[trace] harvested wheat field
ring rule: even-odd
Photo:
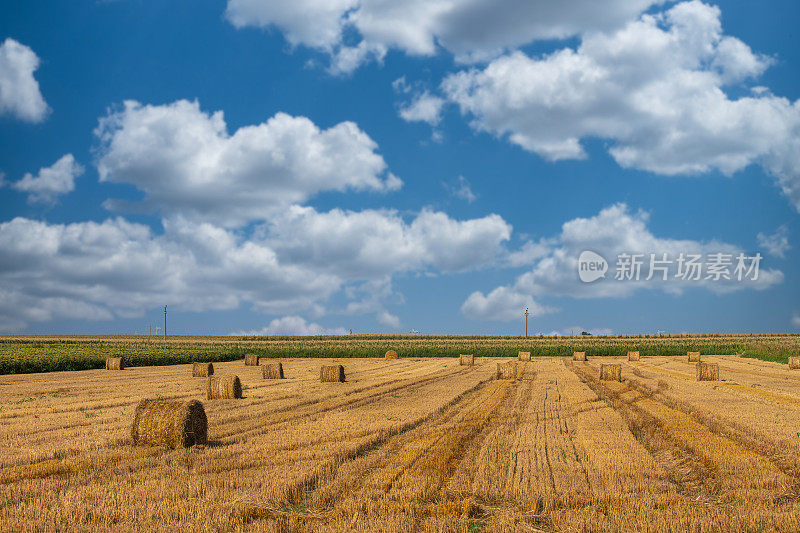
[[[3,530],[116,531],[138,530],[181,531],[787,531],[800,531],[800,376],[783,364],[703,353],[703,362],[719,364],[719,381],[697,381],[697,367],[683,355],[630,361],[624,356],[575,361],[570,357],[500,358],[474,357],[474,366],[460,366],[458,358],[344,359],[281,359],[290,370],[282,380],[264,380],[262,368],[243,366],[241,360],[214,364],[214,377],[239,376],[244,398],[206,400],[206,380],[191,379],[190,364],[156,367],[131,367],[113,374],[104,369],[0,376],[0,524]],[[200,400],[207,416],[207,444],[187,448],[133,444],[131,434],[137,405],[144,399],[165,401],[184,421],[187,401]],[[320,383],[320,365],[346,365],[346,382]],[[622,381],[599,380],[601,363],[620,364]],[[517,380],[496,379],[497,364],[512,361],[518,365]],[[167,430],[181,431],[180,422]]]

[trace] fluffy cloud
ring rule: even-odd
[[[786,253],[791,247],[788,241],[788,228],[786,225],[782,225],[777,229],[775,233],[771,235],[766,235],[760,232],[757,236],[757,240],[759,247],[765,249],[767,253],[776,257],[784,258]]]
[[[84,168],[76,162],[72,154],[66,154],[50,167],[41,168],[36,176],[29,173],[25,174],[22,179],[12,184],[13,189],[27,193],[29,203],[37,203],[54,204],[59,196],[74,191],[74,179],[84,173]]]
[[[742,251],[736,246],[718,241],[704,242],[656,237],[647,228],[648,214],[641,212],[633,213],[622,203],[604,209],[595,217],[574,219],[565,223],[560,234],[555,238],[542,241],[534,246],[538,250],[528,258],[536,258],[531,269],[518,277],[513,284],[496,288],[486,295],[481,292],[472,293],[463,304],[462,311],[468,317],[484,320],[510,320],[518,317],[522,306],[532,306],[535,314],[553,311],[539,304],[541,297],[558,296],[580,298],[626,297],[640,290],[658,290],[677,295],[689,288],[698,287],[718,293],[749,289],[766,289],[782,282],[784,277],[781,271],[759,265],[758,280],[752,280],[752,274],[741,281],[735,279],[736,257]],[[709,272],[703,268],[700,281],[686,281],[676,277],[678,265],[677,260],[680,255],[699,254],[703,263],[709,264],[711,254],[730,254],[732,262],[729,268],[731,279],[705,279]],[[604,278],[590,283],[582,283],[578,276],[578,257],[584,250],[591,250],[605,258],[609,269]],[[617,257],[621,254],[643,254],[639,280],[616,280]],[[667,268],[665,280],[662,270],[654,269],[650,280],[650,254],[655,254],[656,261],[666,258],[671,264],[655,264]]]
[[[408,122],[424,122],[432,126],[437,126],[441,119],[441,111],[444,101],[441,97],[434,96],[427,92],[419,94],[408,104],[401,107],[399,113],[400,117]]]
[[[461,61],[485,60],[506,50],[540,39],[563,38],[593,31],[607,31],[623,24],[660,0],[612,0],[601,2],[590,0],[541,0],[534,2],[519,0],[414,0],[402,2],[388,2],[384,0],[337,0],[329,2],[309,0],[288,3],[272,2],[268,0],[228,0],[226,15],[229,21],[237,27],[278,27],[293,45],[305,45],[332,54],[333,70],[349,72],[371,56],[381,60],[389,49],[399,49],[410,55],[429,56],[436,53],[438,45],[451,52]],[[347,31],[358,35],[357,44],[349,45],[343,41]]]
[[[526,307],[530,316],[536,317],[556,311],[554,309],[541,305],[534,301],[533,296],[529,294],[524,294],[511,287],[498,287],[486,295],[478,291],[472,293],[461,306],[461,312],[466,316],[480,320],[506,321],[519,320]]]
[[[714,170],[729,175],[757,162],[776,177],[783,191],[800,210],[800,101],[793,103],[757,87],[751,95],[732,100],[723,90],[725,86],[759,76],[771,63],[770,59],[752,52],[744,42],[722,34],[719,9],[696,0],[679,4],[659,15],[645,15],[615,32],[586,34],[577,50],[566,48],[536,59],[517,51],[495,60],[482,69],[473,69],[449,75],[442,83],[443,92],[471,118],[474,129],[491,132],[549,160],[586,158],[581,140],[592,137],[610,140],[610,153],[622,167],[642,169],[665,175],[705,173]]]
[[[401,323],[399,317],[390,313],[391,312],[385,311],[380,312],[377,318],[379,322],[384,325],[394,329],[398,329],[401,327]]]
[[[228,0],[226,16],[233,25],[239,28],[249,26],[263,27],[276,26],[284,32],[288,41],[294,45],[302,44],[313,47],[330,49],[340,41],[344,25],[343,14],[358,5],[358,0],[300,0],[292,2],[277,2],[265,0]]]
[[[141,208],[234,226],[268,218],[277,208],[304,201],[322,191],[362,190],[383,192],[398,189],[402,182],[388,171],[375,142],[352,122],[344,122],[323,131],[308,119],[279,113],[264,123],[240,128],[232,136],[228,133],[222,112],[204,113],[198,103],[182,100],[167,105],[153,106],[127,100],[122,108],[101,119],[96,134],[100,141],[97,166],[101,181],[132,184],[145,193]],[[105,204],[111,209],[137,208],[117,201]]]
[[[796,328],[800,328],[800,314],[796,313],[794,313],[792,317],[791,322],[792,326]]]
[[[40,60],[32,49],[8,37],[0,46],[0,115],[8,113],[28,122],[40,122],[47,116],[49,109],[41,94],[38,82],[33,75],[38,68]]]
[[[281,265],[273,250],[256,242],[244,240],[225,230],[208,224],[192,224],[180,219],[165,222],[165,234],[155,237],[148,227],[118,218],[100,223],[49,224],[22,218],[16,218],[0,225],[0,323],[20,327],[31,321],[43,321],[59,318],[109,319],[113,316],[138,316],[147,309],[168,303],[178,309],[195,311],[233,309],[247,302],[255,309],[273,313],[305,308],[339,290],[341,280],[333,276],[292,265]]]
[[[322,213],[309,208],[293,206],[282,215],[256,228],[250,235],[177,216],[162,219],[164,234],[154,235],[149,227],[118,218],[99,223],[50,224],[18,217],[0,226],[0,329],[19,329],[32,322],[64,318],[104,319],[137,316],[147,310],[165,304],[183,311],[230,310],[246,305],[253,310],[270,314],[319,313],[320,305],[342,289],[351,303],[340,313],[373,313],[379,322],[397,329],[400,320],[385,309],[383,303],[392,296],[391,277],[398,273],[418,271],[449,272],[484,267],[503,255],[503,245],[512,229],[496,214],[481,219],[457,221],[440,212],[423,211],[407,223],[396,212],[380,211],[347,212],[338,210]]]
[[[552,245],[556,243],[556,240],[551,240],[543,239],[539,242],[526,241],[521,248],[508,254],[505,259],[508,266],[513,267],[527,266],[535,264],[537,260],[549,254]]]
[[[268,226],[269,231],[265,238],[281,255],[292,262],[350,278],[373,279],[394,272],[433,269],[443,272],[455,272],[479,268],[493,263],[504,252],[503,243],[509,240],[512,228],[498,215],[490,215],[482,218],[458,221],[441,212],[424,210],[408,223],[393,211],[366,210],[354,212],[335,209],[323,214],[309,207],[294,206],[273,219]]]
[[[272,320],[269,325],[259,330],[244,332],[233,333],[232,335],[343,335],[349,333],[343,328],[326,328],[315,323],[310,323],[300,316],[292,315]]]

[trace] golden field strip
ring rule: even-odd
[[[537,357],[519,364],[524,373],[515,381],[495,379],[496,364],[511,359],[475,357],[475,367],[463,366],[454,358],[402,358],[397,360],[282,358],[285,380],[263,380],[260,367],[246,366],[242,360],[214,364],[215,376],[239,375],[245,390],[243,399],[205,400],[205,378],[191,378],[191,364],[0,376],[0,527],[4,531],[500,531],[800,531],[800,370],[790,371],[785,364],[725,355],[702,355],[703,361],[719,363],[721,381],[699,382],[686,356],[653,356],[630,362],[625,357],[590,357],[585,363],[566,357]],[[147,398],[202,400],[209,422],[209,444],[183,450],[131,445],[129,431],[137,401]],[[321,364],[344,364],[346,383],[319,383]],[[622,364],[622,382],[598,380],[600,362]]]

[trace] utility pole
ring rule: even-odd
[[[167,307],[165,304],[164,309],[164,340],[168,339],[167,338]]]
[[[525,336],[527,339],[528,335],[528,319],[529,313],[528,308],[526,308],[524,316],[525,316]]]

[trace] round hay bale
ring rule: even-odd
[[[700,362],[696,364],[697,369],[698,381],[719,381],[719,364],[717,363]]]
[[[618,363],[602,363],[600,370],[600,380],[611,381],[621,381],[621,365]]]
[[[109,357],[111,358],[106,358],[105,365],[106,370],[124,370],[125,367],[123,357]]]
[[[518,371],[517,361],[510,361],[503,363],[497,363],[496,379],[503,379],[516,380]]]
[[[519,351],[518,356],[518,360],[523,361],[531,361],[531,352]]]
[[[639,361],[640,359],[640,352],[638,351],[628,351],[628,360],[631,361]]]
[[[788,365],[789,369],[800,369],[800,357],[789,357],[788,361]]]
[[[345,382],[345,373],[343,365],[322,365],[320,371],[320,382]]]
[[[586,353],[584,352],[577,352],[577,351],[573,353],[573,360],[578,361],[587,361]]]
[[[688,362],[700,362],[701,360],[700,352],[687,352],[688,358]]]
[[[245,365],[248,366],[258,366],[259,364],[259,356],[255,354],[249,353],[245,355]]]
[[[192,373],[192,377],[208,377],[214,374],[213,364],[209,362],[210,363],[193,362]]]
[[[284,375],[283,370],[282,363],[278,362],[279,363],[273,363],[267,364],[262,366],[262,373],[263,379],[284,379]]]
[[[135,445],[145,444],[166,446],[171,448],[188,447],[195,445],[205,445],[207,441],[207,419],[202,403],[196,400],[181,401],[143,400],[137,405],[131,430],[131,437]]]
[[[398,359],[398,354],[394,350],[390,350],[385,353],[385,359]]]
[[[462,366],[474,366],[474,355],[472,354],[460,354],[459,357],[459,364]]]
[[[207,399],[233,399],[242,398],[242,388],[240,380],[238,376],[223,376],[221,377],[209,377],[207,384]]]

